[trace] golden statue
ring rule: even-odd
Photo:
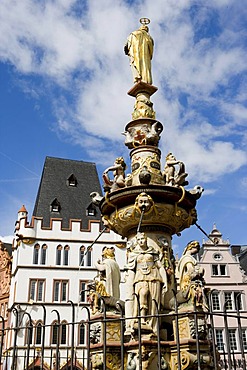
[[[130,60],[130,63],[133,75],[134,83],[142,81],[152,85],[151,62],[153,54],[153,49],[154,43],[152,37],[148,34],[149,29],[147,25],[150,23],[150,20],[146,18],[140,18],[141,27],[137,30],[132,32],[129,36],[126,43],[124,48],[125,54],[129,56]]]

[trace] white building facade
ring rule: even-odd
[[[101,258],[101,251],[104,246],[115,246],[119,241],[119,237],[115,234],[108,232],[103,232],[91,249],[92,242],[100,235],[100,222],[90,222],[90,230],[80,230],[80,221],[72,221],[70,230],[61,230],[61,220],[53,220],[51,230],[42,229],[42,220],[33,219],[31,226],[27,224],[27,217],[22,217],[17,224],[18,235],[14,243],[12,277],[9,306],[12,311],[10,318],[10,327],[15,327],[16,323],[15,309],[17,309],[19,317],[18,326],[23,327],[17,335],[18,361],[21,369],[29,339],[30,345],[30,364],[32,363],[33,355],[38,356],[37,347],[42,345],[42,336],[43,324],[47,325],[45,329],[45,349],[44,362],[49,363],[52,348],[54,353],[59,339],[61,363],[66,363],[71,353],[67,351],[71,346],[71,324],[75,321],[74,343],[78,353],[78,363],[83,360],[83,348],[85,348],[87,331],[84,322],[87,318],[87,312],[81,308],[89,305],[87,301],[87,284],[95,278],[97,273],[94,267],[94,262]],[[14,332],[10,330],[6,343],[6,348],[13,348]],[[116,248],[116,260],[120,262],[124,260],[124,251]],[[32,338],[28,338],[30,317],[33,325]],[[58,320],[61,324],[59,336],[57,330]],[[36,351],[31,349],[36,347]],[[57,314],[58,310],[60,321]]]
[[[125,246],[118,235],[104,229],[98,216],[93,219],[93,211],[97,212],[90,202],[86,207],[85,214],[91,210],[91,217],[87,221],[87,228],[83,227],[83,222],[79,219],[73,219],[73,210],[68,224],[64,228],[63,219],[54,217],[54,210],[50,208],[52,215],[49,226],[44,225],[44,221],[42,217],[33,216],[29,223],[27,212],[24,206],[19,211],[16,226],[16,235],[13,246],[12,275],[9,302],[9,327],[5,339],[5,350],[2,361],[10,367],[15,360],[15,369],[33,367],[50,369],[67,365],[73,360],[73,368],[83,368],[85,360],[84,350],[87,344],[87,326],[85,322],[89,305],[87,297],[87,284],[93,281],[97,274],[94,263],[101,259],[102,248],[106,246],[114,246],[116,251],[116,260],[120,265],[124,266],[124,249],[118,248],[115,244]],[[62,199],[56,196],[58,204],[63,207]],[[53,197],[49,197],[49,202],[53,202]],[[20,330],[13,330],[17,326]]]
[[[210,288],[210,293],[213,316],[213,322],[217,348],[221,356],[222,367],[229,363],[229,356],[231,359],[233,368],[243,368],[242,357],[243,350],[247,360],[247,277],[240,265],[238,258],[231,253],[230,244],[228,240],[223,240],[222,235],[215,226],[209,235],[210,239],[204,242],[202,248],[202,252],[200,256],[200,265],[205,269],[205,276],[206,287]],[[235,357],[235,363],[232,361]]]

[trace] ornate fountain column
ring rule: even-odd
[[[157,369],[158,361],[160,368],[165,368],[169,365],[173,369],[177,368],[178,360],[174,351],[176,338],[176,325],[174,318],[167,316],[157,319],[157,314],[174,312],[174,295],[177,291],[178,279],[175,275],[175,263],[172,248],[172,235],[180,233],[197,221],[196,202],[201,195],[203,189],[198,186],[191,190],[184,189],[188,184],[184,163],[176,159],[172,153],[167,153],[165,168],[161,169],[161,152],[158,147],[163,125],[155,117],[151,96],[159,89],[152,85],[151,64],[153,49],[153,41],[148,31],[149,19],[141,18],[141,26],[138,30],[131,33],[125,46],[125,52],[129,57],[134,83],[128,94],[135,99],[134,108],[131,121],[125,127],[125,145],[130,149],[131,173],[125,175],[125,160],[121,157],[117,158],[114,164],[106,169],[103,175],[105,194],[99,204],[104,224],[127,240],[126,257],[126,279],[125,286],[127,297],[125,304],[125,315],[126,321],[124,330],[125,352],[125,369]],[[158,344],[163,355],[158,359]],[[190,301],[185,297],[182,303]],[[109,175],[112,171],[113,178]]]

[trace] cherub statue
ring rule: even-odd
[[[125,173],[126,165],[124,161],[123,157],[117,157],[115,161],[113,166],[109,167],[105,170],[103,174],[104,188],[105,191],[112,191],[125,187]],[[114,176],[114,180],[109,179],[108,172],[112,171]]]
[[[168,153],[166,157],[166,162],[163,174],[165,181],[166,185],[177,186],[183,186],[188,185],[188,181],[185,181],[185,179],[188,175],[185,171],[185,167],[184,163],[176,159],[176,158],[172,153]],[[175,165],[176,165],[180,166],[179,167],[177,171]]]

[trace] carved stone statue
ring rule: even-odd
[[[3,295],[9,294],[10,289],[11,273],[11,263],[12,259],[2,241],[0,241],[0,267],[1,265],[0,274],[0,296]]]
[[[136,370],[137,365],[136,362],[135,358],[136,354],[134,352],[130,352],[129,354],[128,352],[127,364],[127,368],[125,369],[130,370]]]
[[[123,157],[117,157],[115,161],[113,166],[109,167],[105,170],[103,174],[104,188],[105,191],[112,191],[125,187],[125,173],[126,165],[124,161]],[[112,171],[114,176],[114,180],[109,179],[108,172]]]
[[[176,159],[176,158],[172,153],[168,153],[166,157],[166,162],[163,174],[165,181],[166,185],[177,186],[184,186],[188,184],[188,181],[185,181],[185,179],[188,175],[185,171],[185,167],[184,163]],[[180,166],[179,167],[177,171],[175,165],[176,165]]]
[[[146,233],[137,233],[134,247],[129,251],[126,268],[133,280],[132,283],[129,279],[128,284],[133,284],[134,293],[136,293],[139,299],[140,307],[140,313],[142,317],[142,326],[146,327],[154,332],[157,330],[156,325],[157,321],[154,317],[150,318],[146,318],[147,315],[155,315],[155,306],[151,299],[155,299],[159,307],[160,307],[162,291],[165,292],[167,287],[166,272],[159,259],[159,252],[151,246],[148,246]],[[137,316],[138,312],[137,300],[135,300],[132,309],[132,316]],[[134,326],[135,322],[132,322],[132,327]]]
[[[125,136],[125,145],[130,149],[138,147],[136,146],[145,145],[149,145],[158,146],[159,141],[160,139],[160,135],[163,129],[163,126],[157,121],[150,123],[142,123],[134,127],[128,127],[125,132],[121,133]],[[141,115],[139,110],[139,113],[138,113],[140,117],[145,117],[145,115]]]
[[[98,260],[95,264],[96,269],[101,272],[100,279],[102,281],[103,281],[107,295],[115,298],[118,299],[120,298],[120,292],[119,287],[121,278],[119,265],[117,263],[115,259],[115,248],[113,247],[104,247],[102,251],[102,261]]]
[[[135,204],[140,211],[143,211],[148,212],[154,204],[153,199],[149,195],[144,192],[143,192],[139,194],[136,199]]]
[[[97,206],[99,206],[100,203],[103,198],[98,192],[92,192],[91,194],[90,192],[90,197],[92,201],[92,203],[96,205]]]
[[[204,273],[204,269],[198,266],[198,261],[192,256],[198,252],[200,248],[199,242],[193,241],[188,243],[178,264],[176,272],[176,276],[178,280],[180,290],[177,295],[177,300],[179,304],[185,303],[190,304],[193,306],[194,302],[198,305],[205,305],[204,286],[204,279],[203,277]]]
[[[132,71],[133,75],[134,83],[142,81],[152,85],[151,62],[153,54],[153,49],[154,43],[152,37],[148,34],[149,29],[146,24],[142,24],[138,30],[132,32],[129,36],[126,43],[124,48],[125,54],[129,56],[130,60],[130,64]]]
[[[153,103],[150,101],[149,94],[148,94],[144,92],[137,94],[136,101],[134,106],[134,110],[132,114],[132,118],[133,120],[136,119],[143,117],[148,117],[154,119],[155,117],[155,113],[153,109]]]

